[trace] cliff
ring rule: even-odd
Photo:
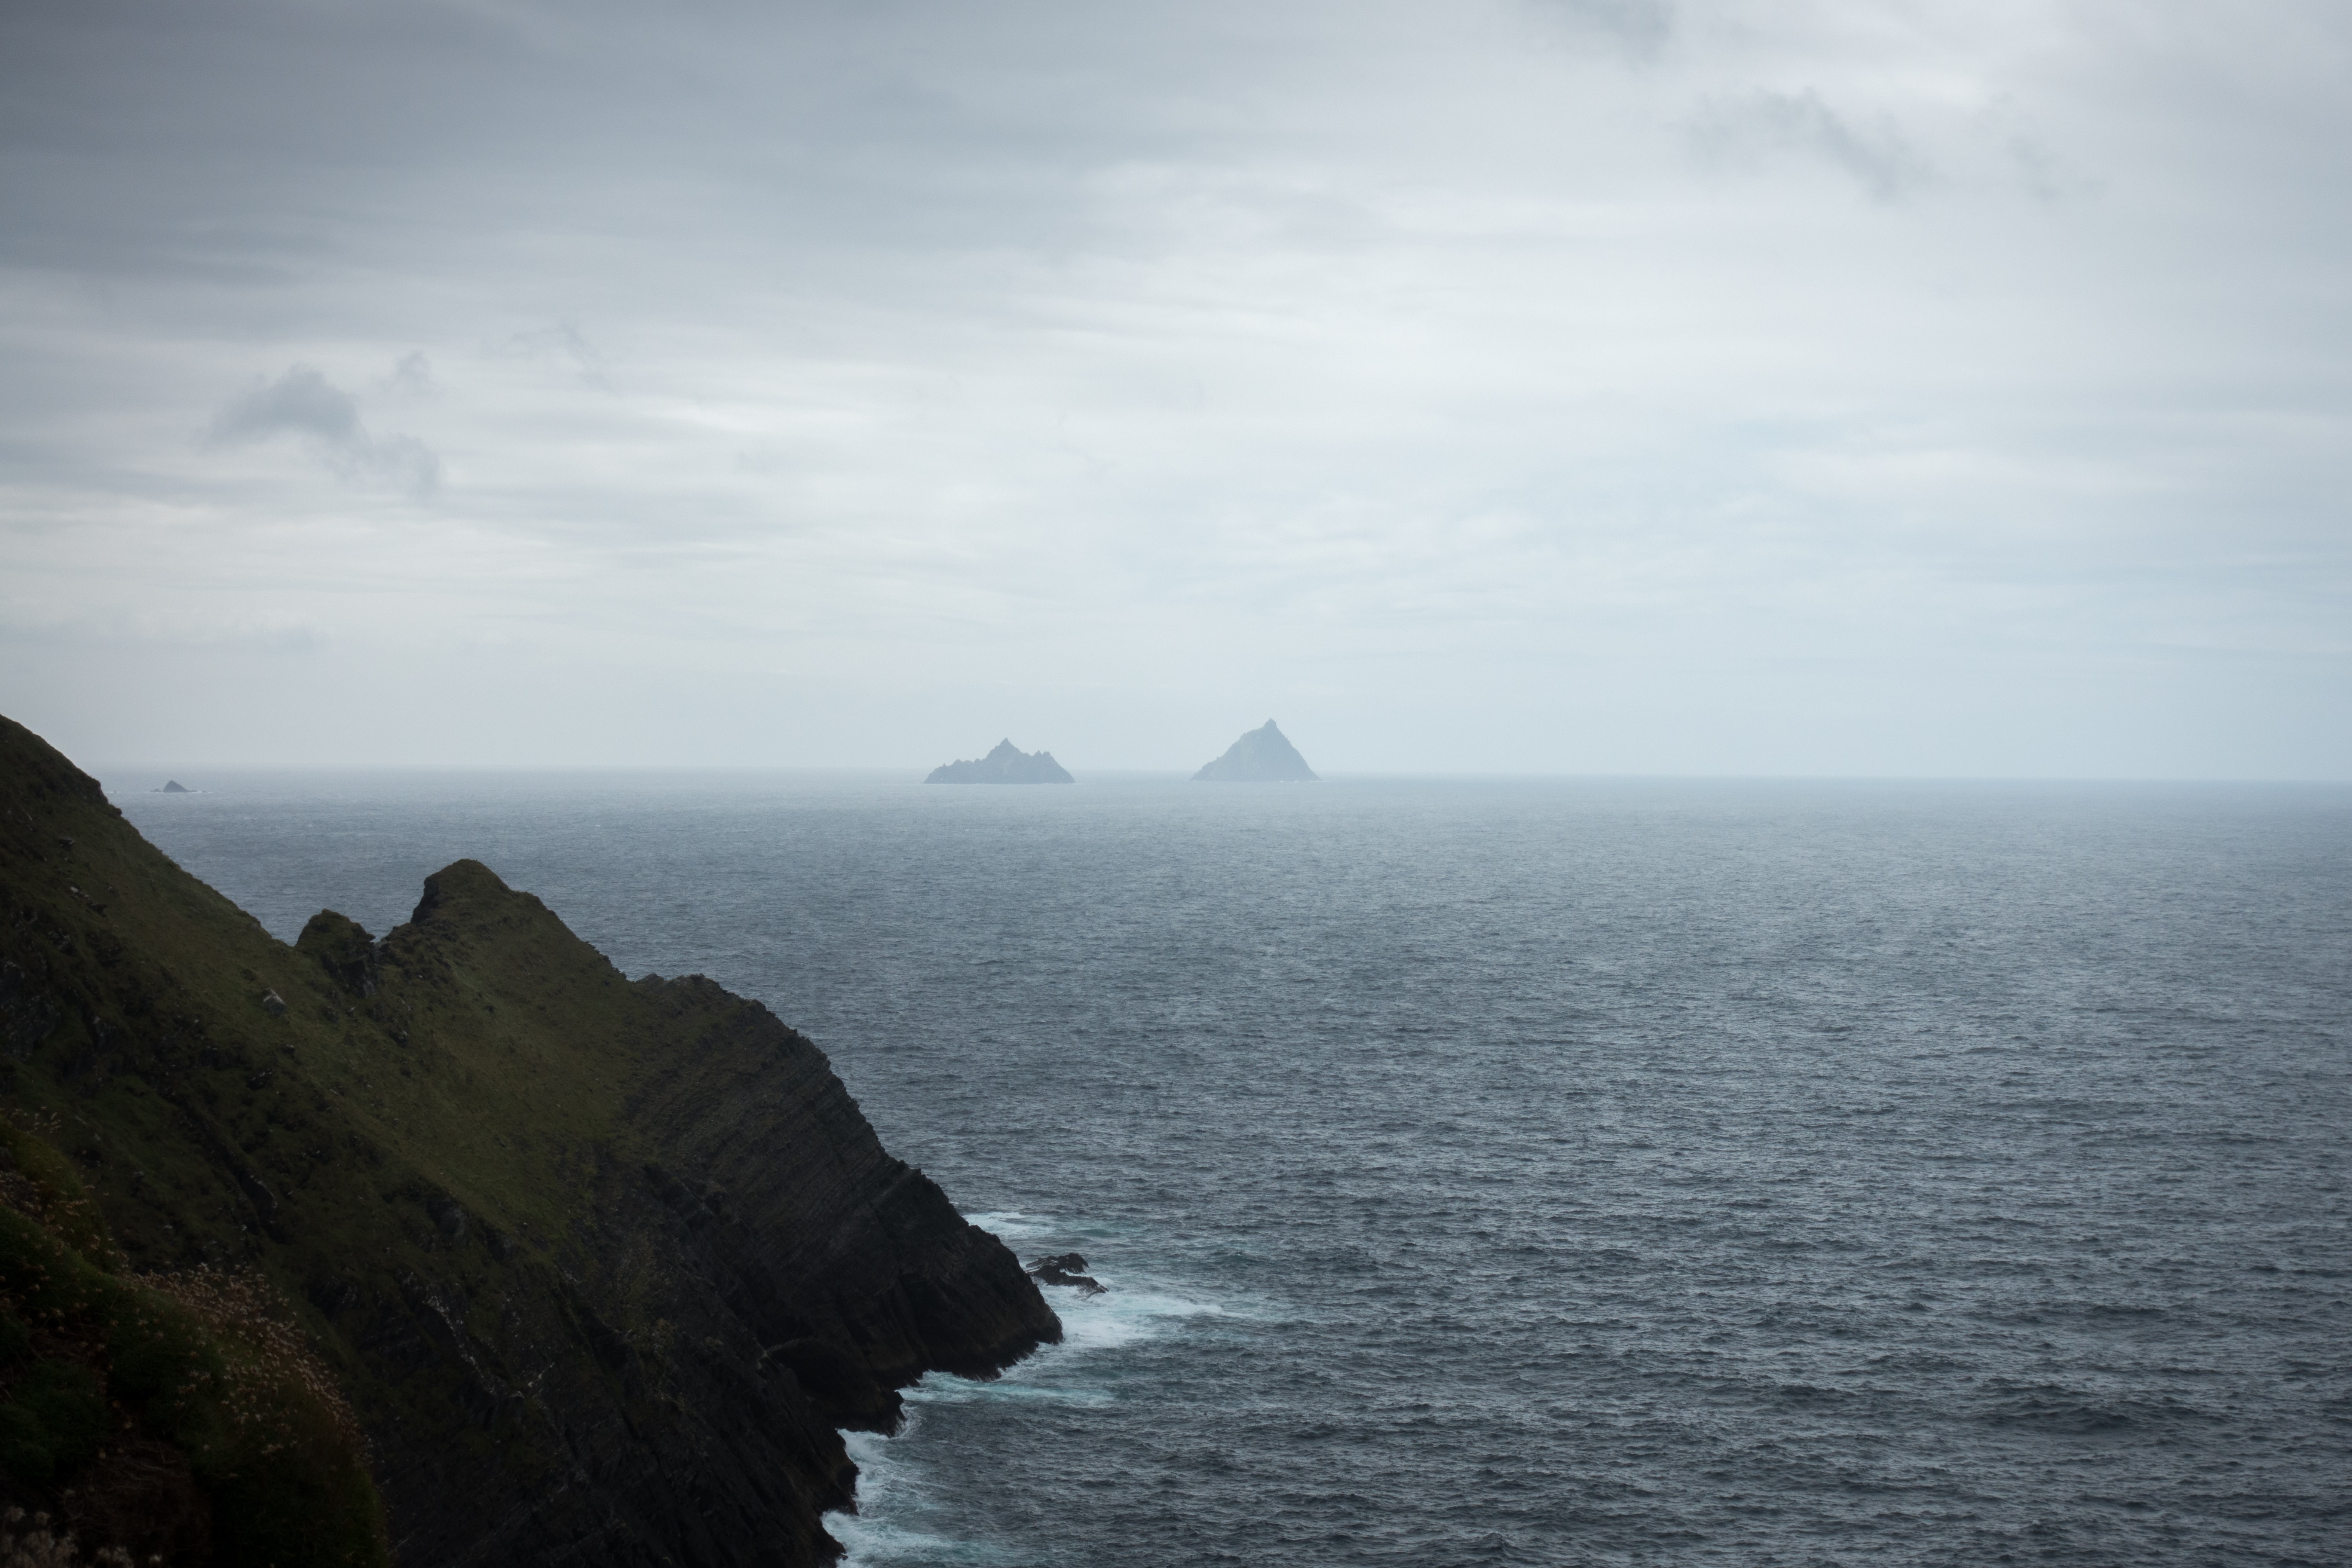
[[[1262,728],[1244,733],[1225,752],[1199,770],[1193,777],[1195,782],[1316,782],[1317,776],[1271,718]]]
[[[0,1105],[68,1159],[128,1289],[233,1277],[250,1298],[282,1300],[280,1333],[309,1349],[368,1437],[389,1554],[400,1563],[808,1563],[836,1554],[818,1514],[851,1503],[855,1477],[836,1428],[895,1424],[900,1388],[932,1367],[984,1376],[1061,1333],[1058,1322],[1001,1242],[962,1221],[936,1184],[887,1153],[817,1047],[761,1008],[701,978],[626,980],[539,901],[468,860],[431,876],[411,920],[377,941],[342,916],[322,911],[290,948],[143,841],[89,779],[24,728],[0,719]],[[161,1432],[152,1436],[216,1521],[196,1562],[275,1562],[218,1524],[244,1506]],[[44,1479],[0,1475],[8,1500],[56,1513],[78,1477],[68,1466]],[[81,1359],[118,1401],[135,1380],[101,1333]]]
[[[936,769],[925,778],[927,784],[1070,784],[1076,781],[1048,752],[1023,753],[1006,738],[982,759],[955,761]]]

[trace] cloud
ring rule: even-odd
[[[2348,613],[2352,316],[2339,309],[2352,231],[2352,96],[2340,91],[2352,7],[2280,0],[2256,26],[2188,5],[1841,7],[1749,0],[1349,0],[1084,7],[1027,0],[696,5],[690,23],[604,0],[408,5],[216,0],[117,26],[107,5],[0,8],[0,597],[110,615],[306,616],[344,649],[502,642],[519,704],[550,713],[592,667],[686,689],[695,670],[782,672],[837,730],[721,722],[805,761],[937,758],[924,726],[983,686],[1084,720],[1093,758],[1148,766],[1224,685],[1340,683],[1364,694],[1363,766],[1489,709],[1505,716],[1454,755],[1566,767],[1684,765],[1717,669],[1755,672],[1759,723],[1877,702],[1882,671],[1933,654],[1997,710],[2021,638],[2064,627],[2053,674],[2165,705],[2179,683],[2139,654],[2162,602],[2214,646],[2338,647]],[[2231,653],[2200,678],[2279,724],[2259,756],[2227,724],[2179,721],[2185,769],[2352,769],[2352,682],[2332,652],[2276,676]],[[2000,722],[1969,721],[1873,765],[2034,769]],[[1507,716],[1534,689],[1622,689],[1590,728]],[[96,713],[146,699],[59,674],[58,710]],[[443,718],[418,686],[395,691],[380,743]],[[0,699],[53,678],[0,658]],[[1780,765],[1727,740],[1708,766]]]
[[[244,446],[282,435],[295,436],[313,449],[346,482],[400,490],[415,500],[426,499],[438,489],[442,471],[437,456],[418,438],[402,434],[378,439],[371,436],[361,419],[356,401],[312,367],[296,364],[275,381],[257,380],[221,410],[206,431],[205,444],[215,447]],[[429,374],[421,355],[412,354],[396,368],[395,378],[404,381]]]
[[[1740,98],[1717,100],[1706,106],[1690,125],[1691,137],[1701,155],[1712,163],[1750,168],[1777,154],[1792,153],[1822,160],[1854,180],[1874,201],[1893,204],[1933,183],[1933,169],[1914,151],[1890,116],[1881,115],[1869,124],[1858,124],[1831,108],[1816,89],[1797,92],[1759,91]]]
[[[1615,39],[1630,53],[1645,58],[1657,55],[1675,30],[1675,14],[1670,0],[1531,0],[1538,12],[1580,32],[1603,34]]]
[[[501,342],[484,345],[484,353],[493,358],[509,358],[556,365],[582,383],[604,390],[611,390],[604,370],[604,354],[575,325],[567,322],[546,328],[512,334]]]
[[[321,373],[311,367],[295,365],[276,382],[265,383],[257,378],[255,384],[222,410],[207,433],[213,444],[228,445],[260,439],[284,431],[304,435],[330,447],[342,447],[366,439],[353,398],[329,384]]]
[[[411,352],[396,362],[392,374],[381,384],[383,389],[411,397],[428,398],[437,395],[439,391],[428,357],[421,352]]]

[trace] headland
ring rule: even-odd
[[[0,1501],[48,1515],[87,1558],[106,1548],[213,1563],[822,1563],[838,1554],[819,1516],[853,1502],[856,1475],[839,1431],[893,1427],[902,1388],[932,1369],[987,1377],[1062,1331],[1019,1261],[920,1173],[888,1155],[817,1047],[761,1006],[698,976],[625,978],[537,899],[468,859],[429,876],[410,920],[381,937],[322,910],[290,947],[145,842],[82,772],[22,726],[0,719]],[[93,1398],[121,1429],[87,1443],[75,1424]]]

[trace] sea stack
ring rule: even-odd
[[[170,780],[156,793],[169,793],[177,794],[193,793],[175,780]]]
[[[1202,767],[1193,777],[1195,782],[1315,782],[1317,775],[1271,718],[1263,727],[1244,733],[1223,755]]]
[[[1072,775],[1056,763],[1050,752],[1023,753],[1006,738],[982,759],[956,761],[935,769],[925,780],[929,784],[1074,784]]]

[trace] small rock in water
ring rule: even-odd
[[[1033,1259],[1027,1268],[1027,1273],[1041,1283],[1076,1288],[1087,1296],[1106,1293],[1107,1288],[1086,1274],[1087,1261],[1080,1254],[1069,1253]]]

